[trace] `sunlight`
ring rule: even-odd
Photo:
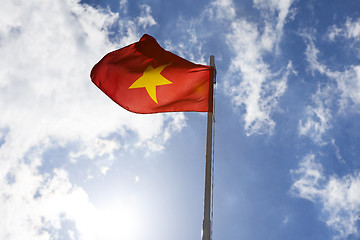
[[[139,239],[140,230],[143,229],[143,225],[142,216],[139,211],[138,207],[134,203],[126,204],[123,203],[119,202],[113,202],[109,204],[104,208],[99,209],[98,227],[105,239],[125,239],[129,240],[134,239]]]

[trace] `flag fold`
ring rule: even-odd
[[[118,50],[109,53],[102,58],[93,68],[90,75],[93,83],[115,102],[124,108],[132,112],[141,113],[178,112],[186,111],[207,112],[212,112],[212,98],[213,84],[212,82],[214,71],[213,67],[202,65],[192,63],[162,48],[153,37],[145,34],[139,41]]]

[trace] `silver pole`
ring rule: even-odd
[[[202,240],[212,240],[212,233],[211,212],[212,178],[212,146],[213,114],[213,109],[209,108],[207,120],[207,128],[206,151],[206,156],[205,179],[205,185],[204,204],[204,208],[203,231],[203,236]],[[213,91],[215,79],[215,69],[212,76],[214,77],[210,81],[209,107],[213,107],[213,100]],[[210,66],[215,67],[215,59],[213,55],[210,58]]]

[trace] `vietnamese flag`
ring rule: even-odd
[[[162,48],[153,37],[145,34],[139,41],[123,48],[109,53],[102,58],[93,68],[91,72],[91,78],[94,83],[98,87],[115,102],[124,108],[132,112],[142,113],[176,112],[183,111],[212,112],[212,102],[213,80],[214,68],[209,66],[195,64],[184,59]]]

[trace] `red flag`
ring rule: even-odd
[[[118,104],[131,112],[140,113],[175,112],[183,111],[212,112],[213,68],[209,66],[194,64],[174,54],[163,49],[152,36],[145,34],[139,41],[123,48],[109,53],[100,60],[93,68],[91,72],[91,79],[102,91]]]

